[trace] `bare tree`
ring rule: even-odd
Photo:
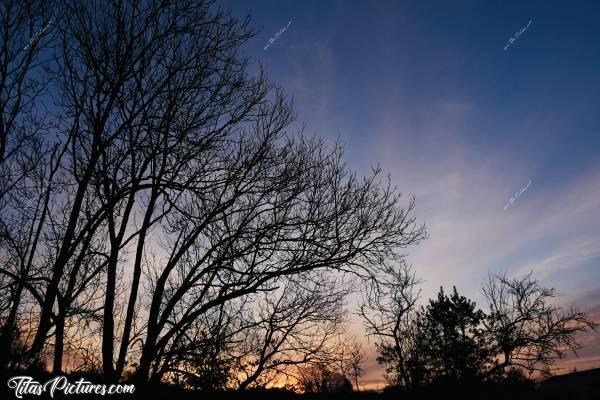
[[[318,336],[329,338],[339,313],[333,312],[339,293],[328,285],[337,276],[348,273],[368,284],[377,283],[390,262],[404,258],[399,250],[424,238],[424,228],[415,225],[413,201],[403,210],[397,190],[381,180],[378,167],[366,178],[358,178],[343,162],[341,148],[288,130],[295,117],[290,103],[281,91],[269,84],[263,71],[252,77],[247,74],[247,60],[238,55],[240,46],[255,33],[243,22],[213,7],[212,2],[191,0],[59,1],[27,1],[20,8],[12,1],[2,2],[2,48],[0,58],[2,71],[0,180],[1,244],[0,290],[9,300],[0,303],[3,321],[1,358],[4,367],[15,334],[19,331],[31,365],[37,365],[52,345],[54,373],[64,369],[64,355],[79,351],[85,364],[97,367],[100,359],[106,380],[119,379],[135,362],[138,380],[159,380],[177,370],[194,370],[205,363],[190,366],[190,354],[202,361],[217,345],[235,343],[245,325],[238,306],[258,298],[267,299],[267,315],[290,320],[290,329],[265,324],[265,318],[257,319],[255,329],[262,323],[265,349],[257,368],[248,374],[248,386],[266,371],[274,371],[282,353],[292,363],[291,342],[308,353],[323,352],[324,347],[314,346],[296,328],[322,318]],[[270,292],[287,281],[299,284],[299,276],[322,276],[312,288],[306,287],[274,304]],[[49,86],[48,104],[35,106],[34,100]],[[326,319],[316,311],[317,304],[333,311]],[[203,342],[202,354],[194,354],[192,346]],[[32,84],[32,76],[42,76],[43,84]],[[51,104],[42,119],[36,113]]]
[[[377,338],[378,360],[386,365],[389,381],[410,389],[438,378],[454,380],[467,379],[487,379],[505,377],[505,372],[517,368],[532,373],[536,371],[549,373],[554,362],[568,351],[575,351],[581,348],[576,336],[597,326],[586,314],[574,308],[564,309],[551,303],[556,291],[542,287],[530,274],[523,277],[511,279],[504,275],[490,276],[483,290],[489,309],[485,312],[475,309],[475,304],[455,292],[450,298],[441,291],[437,300],[431,300],[428,308],[414,309],[419,293],[414,288],[418,282],[410,270],[404,266],[387,285],[377,285],[360,310],[368,331]]]
[[[51,326],[51,317],[60,282],[68,276],[80,276],[80,254],[94,254],[99,260],[95,273],[106,273],[102,343],[104,371],[109,379],[114,375],[113,357],[115,289],[118,266],[124,264],[127,245],[138,238],[130,296],[116,371],[118,376],[124,366],[140,279],[144,244],[150,229],[165,213],[158,200],[168,186],[176,198],[189,177],[178,179],[179,171],[199,154],[217,144],[221,147],[224,133],[242,119],[253,103],[252,92],[262,93],[260,87],[244,77],[241,64],[230,53],[248,34],[244,24],[237,28],[234,20],[223,15],[208,15],[209,3],[188,1],[138,3],[134,1],[115,3],[62,1],[60,10],[69,17],[61,27],[60,53],[53,76],[62,94],[59,106],[64,112],[59,118],[69,150],[62,169],[78,183],[64,195],[63,219],[51,268],[50,280],[45,290],[38,327],[31,351],[34,356],[42,349]],[[85,248],[97,237],[110,238],[106,254]],[[130,230],[134,211],[144,216],[140,230]]]
[[[342,337],[344,342],[339,345],[338,355],[337,358],[343,372],[344,376],[348,377],[354,385],[354,390],[359,391],[360,389],[359,380],[363,373],[363,364],[366,359],[366,355],[364,350],[360,343],[354,338],[350,339],[347,335]]]
[[[370,179],[359,185],[351,176],[347,182],[340,181],[339,151],[325,157],[317,142],[291,143],[271,153],[263,153],[263,149],[272,147],[269,142],[276,138],[267,136],[265,142],[252,140],[244,146],[244,151],[235,151],[232,166],[227,169],[223,181],[196,200],[200,207],[188,202],[176,208],[185,211],[181,217],[168,220],[177,228],[168,251],[171,255],[165,267],[158,273],[149,316],[148,334],[140,367],[149,367],[148,357],[153,357],[199,315],[220,304],[236,298],[269,289],[272,282],[279,278],[317,269],[344,270],[367,276],[379,266],[378,261],[393,255],[391,241],[399,232],[396,223],[406,228],[401,221],[405,216],[404,211],[395,214],[392,204],[396,202],[389,191],[376,193],[375,180]],[[178,307],[184,307],[188,312],[178,321],[171,321],[171,312]],[[176,288],[166,284],[173,281],[177,282]],[[247,170],[249,161],[253,170]]]
[[[408,265],[402,263],[398,269],[390,269],[387,279],[377,285],[372,286],[371,290],[367,292],[359,311],[368,333],[374,337],[379,354],[379,362],[385,364],[389,382],[409,387],[419,383],[420,378],[414,375],[415,369],[413,365],[418,358],[420,342],[416,330],[416,324],[417,302],[420,296],[420,290],[417,290],[417,286],[420,282]]]
[[[0,62],[0,163],[2,173],[0,177],[0,199],[23,178],[28,169],[12,168],[26,166],[32,169],[36,164],[35,152],[23,153],[24,150],[33,150],[29,146],[38,144],[40,132],[44,125],[42,110],[36,108],[38,97],[42,96],[47,88],[47,79],[39,74],[48,61],[43,53],[48,46],[51,33],[47,28],[52,24],[53,12],[53,1],[35,0],[26,0],[22,1],[6,0],[0,5],[0,37],[1,41]],[[31,156],[29,164],[24,164],[27,154]]]
[[[246,323],[247,327],[239,332],[244,341],[236,348],[243,350],[239,354],[239,389],[245,389],[253,385],[262,386],[276,380],[293,376],[297,366],[319,363],[332,364],[342,362],[346,356],[339,345],[339,338],[343,333],[345,316],[344,301],[351,288],[340,279],[333,279],[322,272],[317,273],[313,272],[292,276],[273,283],[278,287],[259,296],[252,304],[256,310]]]
[[[39,285],[41,277],[35,271],[35,254],[41,239],[42,228],[48,212],[48,197],[55,170],[52,166],[59,157],[57,149],[46,142],[45,132],[49,126],[42,104],[48,81],[42,72],[48,62],[47,49],[53,32],[47,28],[52,24],[54,5],[52,1],[35,0],[15,1],[7,0],[0,3],[0,214],[0,263],[2,267],[0,271],[0,296],[7,301],[3,304],[0,331],[0,368],[6,367],[10,354],[10,346],[13,341],[22,342],[22,338],[14,337],[19,331],[19,316],[23,303],[40,301]]]
[[[323,365],[310,365],[303,368],[301,367],[298,382],[298,389],[304,393],[343,393],[352,391],[352,384],[342,372]]]
[[[345,321],[344,298],[352,287],[340,279],[333,279],[323,272],[312,272],[283,278],[273,283],[273,289],[225,303],[196,320],[193,326],[181,332],[171,346],[164,351],[158,374],[174,376],[176,381],[188,386],[210,390],[229,387],[241,390],[251,387],[263,387],[271,383],[297,382],[300,376],[300,370],[310,365],[324,365],[333,366],[357,381],[360,374],[364,353],[356,342],[350,343],[345,334]],[[205,319],[214,314],[213,318]]]
[[[243,311],[243,304],[233,302],[214,309],[194,321],[193,325],[181,332],[168,349],[164,351],[159,363],[154,364],[160,367],[155,374],[161,378],[166,375],[170,376],[172,380],[183,386],[206,391],[222,390],[230,387],[235,380],[235,349],[240,343],[234,339],[240,322],[240,315]]]
[[[594,329],[598,325],[585,314],[574,307],[566,309],[555,305],[552,301],[556,293],[554,289],[545,288],[529,274],[518,278],[510,278],[505,274],[490,276],[482,291],[489,304],[489,317],[486,328],[493,339],[494,350],[498,357],[496,364],[486,373],[489,377],[510,367],[519,367],[531,373],[537,371],[547,374],[552,371],[552,365],[568,351],[576,352],[581,346],[577,339],[577,334]]]

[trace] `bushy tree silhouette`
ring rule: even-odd
[[[417,320],[417,335],[421,336],[419,341],[424,358],[424,365],[416,365],[415,367],[423,368],[423,379],[432,382],[443,381],[460,382],[476,380],[490,359],[486,337],[482,323],[486,317],[483,311],[477,308],[474,302],[459,294],[454,286],[451,296],[446,295],[441,287],[436,300],[429,300],[429,305],[418,313]]]
[[[474,302],[458,294],[456,287],[449,296],[441,288],[436,298],[429,301],[428,305],[419,309],[415,306],[420,292],[415,288],[418,283],[410,269],[399,270],[386,287],[377,291],[361,309],[368,331],[377,338],[378,361],[386,366],[387,378],[392,385],[414,390],[430,384],[478,384],[485,381],[507,384],[527,381],[525,374],[536,372],[549,373],[557,359],[562,357],[566,351],[581,349],[577,334],[597,328],[597,324],[584,313],[573,307],[565,308],[552,304],[555,291],[542,286],[529,274],[523,277],[509,278],[505,275],[491,276],[482,291],[488,302],[487,311],[479,310]]]
[[[315,365],[304,368],[301,372],[299,379],[299,386],[301,390],[306,393],[347,393],[353,390],[351,381],[343,374],[321,365]]]

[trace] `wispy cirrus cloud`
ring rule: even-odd
[[[384,165],[400,188],[407,194],[414,194],[417,198],[417,217],[426,223],[430,237],[417,247],[408,249],[410,262],[420,277],[425,278],[423,299],[433,296],[440,286],[448,287],[455,284],[462,293],[476,300],[481,307],[485,307],[480,288],[488,273],[505,271],[513,275],[522,275],[531,271],[544,285],[558,288],[557,302],[566,305],[573,303],[584,309],[600,305],[600,290],[590,292],[585,299],[575,295],[587,289],[587,282],[598,282],[597,277],[590,276],[591,271],[600,269],[600,221],[589,216],[600,215],[600,170],[592,168],[561,183],[560,191],[553,185],[542,182],[529,188],[527,198],[521,198],[517,207],[506,213],[499,207],[505,200],[507,191],[524,173],[524,168],[516,165],[508,167],[502,157],[489,158],[472,165],[470,149],[461,143],[453,145],[446,143],[446,158],[431,158],[426,153],[417,161],[411,159],[384,157]],[[585,342],[585,357],[577,358],[570,356],[559,364],[566,369],[578,365],[578,369],[600,366],[600,342],[594,333]],[[381,155],[391,154],[389,141],[373,145]],[[441,117],[447,119],[431,126],[445,125],[449,120],[459,125],[459,116],[451,113]],[[370,376],[381,373],[381,366],[373,364]],[[398,128],[398,136],[405,139],[407,133]],[[430,138],[435,138],[436,132],[429,132]],[[388,130],[387,138],[393,137]]]
[[[541,174],[539,184],[530,187],[510,214],[504,213],[501,209],[514,184],[530,171],[543,170],[546,159],[531,160],[527,165],[511,163],[508,155],[500,153],[482,155],[462,140],[453,141],[453,132],[464,129],[462,124],[470,115],[471,106],[463,106],[445,113],[432,109],[433,120],[417,134],[401,124],[394,124],[395,120],[382,118],[382,140],[373,144],[374,158],[379,158],[403,191],[417,196],[417,215],[427,223],[430,238],[417,248],[410,249],[412,263],[431,278],[448,275],[458,285],[462,280],[472,282],[492,268],[507,268],[515,271],[530,268],[549,275],[560,270],[559,264],[566,265],[567,257],[571,260],[564,269],[574,268],[599,256],[597,243],[600,236],[600,221],[589,218],[600,213],[600,169],[589,169],[571,177],[557,188],[551,177]],[[431,151],[396,157],[394,153],[418,152],[422,141],[439,142],[438,146],[429,146]],[[439,110],[449,109],[442,105]]]

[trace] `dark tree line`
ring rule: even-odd
[[[433,384],[457,384],[468,385],[489,381],[495,382],[530,376],[535,373],[549,375],[553,370],[554,363],[569,351],[576,351],[581,348],[577,334],[595,329],[597,324],[584,313],[573,307],[566,309],[553,304],[554,290],[545,288],[529,274],[519,278],[510,278],[503,274],[490,276],[482,291],[487,303],[487,310],[478,309],[476,303],[457,293],[456,286],[448,296],[441,287],[436,299],[430,299],[425,307],[416,305],[421,291],[417,289],[419,282],[409,267],[403,266],[395,277],[367,294],[360,310],[368,332],[374,336],[379,353],[378,361],[386,366],[387,378],[391,384],[411,391]]]
[[[0,7],[0,358],[1,368],[51,368],[53,373],[80,370],[100,372],[108,381],[132,377],[141,382],[176,381],[199,388],[252,387],[287,378],[299,379],[310,368],[351,377],[360,374],[361,349],[344,338],[344,298],[354,287],[376,285],[402,257],[401,249],[425,238],[425,228],[415,225],[412,201],[402,209],[399,194],[375,169],[370,176],[358,177],[344,165],[341,147],[290,130],[295,114],[283,92],[269,83],[264,71],[248,74],[248,60],[240,55],[240,47],[255,35],[247,20],[238,20],[208,0],[4,0]]]

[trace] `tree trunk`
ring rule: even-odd
[[[4,369],[8,366],[11,350],[11,346],[15,329],[16,316],[20,302],[21,295],[24,287],[21,281],[17,287],[9,315],[0,335],[0,369]]]
[[[53,365],[53,374],[56,375],[60,374],[62,369],[62,363],[64,348],[64,329],[65,317],[62,308],[55,320],[55,345]]]
[[[115,373],[116,378],[120,378],[124,369],[127,352],[133,321],[137,296],[138,292],[141,275],[141,265],[146,236],[150,223],[156,200],[158,196],[154,188],[145,215],[141,231],[138,238],[132,281],[122,338]]]
[[[102,335],[102,356],[104,377],[108,383],[114,380],[115,374],[113,363],[114,339],[114,314],[113,316],[115,297],[116,275],[116,260],[112,261],[108,263],[107,278],[107,284],[105,301],[104,306],[103,326]],[[116,249],[114,252],[114,257],[116,258]],[[111,253],[111,259],[113,256]]]
[[[30,350],[31,357],[36,363],[45,344],[46,338],[51,326],[51,317],[52,311],[58,290],[58,284],[63,274],[64,268],[70,256],[70,249],[76,228],[88,183],[91,178],[98,156],[95,151],[91,158],[84,175],[78,187],[69,217],[69,222],[62,241],[58,255],[52,269],[52,277],[45,294],[43,303],[41,307],[40,320],[33,343]]]

